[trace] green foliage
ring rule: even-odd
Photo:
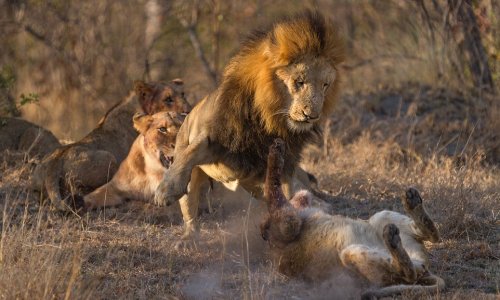
[[[11,89],[14,85],[16,81],[16,77],[13,68],[9,66],[0,66],[0,116],[20,116],[20,109],[26,105],[33,104],[39,104],[40,96],[36,93],[21,94],[19,99],[17,102],[11,94]],[[5,126],[4,120],[0,123],[0,127]]]
[[[25,105],[34,103],[37,104],[39,103],[39,95],[36,93],[29,93],[28,95],[22,94],[20,96],[20,101],[19,106],[22,107]]]
[[[11,88],[15,82],[16,79],[12,68],[10,67],[1,67],[0,70],[0,89],[4,89],[7,90]]]

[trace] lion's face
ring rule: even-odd
[[[175,79],[168,83],[158,82],[152,82],[148,83],[141,81],[135,81],[134,86],[135,92],[139,98],[139,101],[144,111],[149,114],[153,114],[162,111],[171,111],[181,113],[190,113],[191,107],[185,98],[183,81],[179,79]]]
[[[152,156],[158,159],[164,167],[169,168],[173,160],[176,137],[180,127],[186,115],[173,112],[161,112],[153,115],[140,114],[136,114],[133,119],[135,128],[144,136],[144,146],[147,152]]]
[[[320,119],[325,99],[328,89],[333,83],[336,78],[336,71],[331,65],[319,58],[308,58],[278,69],[276,74],[283,82],[289,95],[289,102],[287,107],[283,108],[282,112],[287,118],[287,123],[290,130],[298,132],[306,131],[311,129],[314,123]]]

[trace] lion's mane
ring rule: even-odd
[[[335,68],[344,60],[344,49],[342,41],[331,23],[318,13],[309,11],[296,17],[276,22],[270,30],[254,32],[244,43],[240,51],[229,63],[224,72],[220,87],[206,99],[213,102],[218,122],[212,124],[215,139],[230,153],[245,153],[245,163],[237,163],[254,169],[256,165],[265,165],[268,147],[276,136],[285,140],[287,148],[287,165],[295,166],[300,157],[301,148],[318,132],[321,121],[316,123],[310,131],[298,133],[289,129],[284,116],[278,113],[284,106],[288,98],[275,75],[276,69],[298,61],[304,57],[321,58]],[[338,97],[339,85],[338,75],[325,97],[321,116],[323,120],[329,116]],[[237,155],[235,159],[239,160],[243,156]]]

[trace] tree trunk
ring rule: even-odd
[[[479,29],[475,15],[472,8],[472,0],[449,0],[450,6],[456,8],[457,18],[461,25],[464,36],[464,39],[460,46],[463,52],[467,57],[470,71],[473,78],[474,84],[479,90],[483,90],[494,91],[494,85],[490,69],[488,63],[488,57],[482,43]]]
[[[162,52],[154,49],[154,45],[156,41],[160,35],[161,31],[161,21],[162,9],[160,5],[157,0],[148,0],[145,5],[146,22],[145,35],[144,37],[145,39],[146,59],[145,64],[145,79],[150,81],[153,80],[158,80],[161,75],[160,73],[162,68],[160,63],[162,59]]]

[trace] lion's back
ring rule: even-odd
[[[6,150],[17,151],[26,151],[31,156],[43,157],[55,149],[60,146],[58,139],[48,130],[22,119],[16,118],[0,118],[0,153]]]

